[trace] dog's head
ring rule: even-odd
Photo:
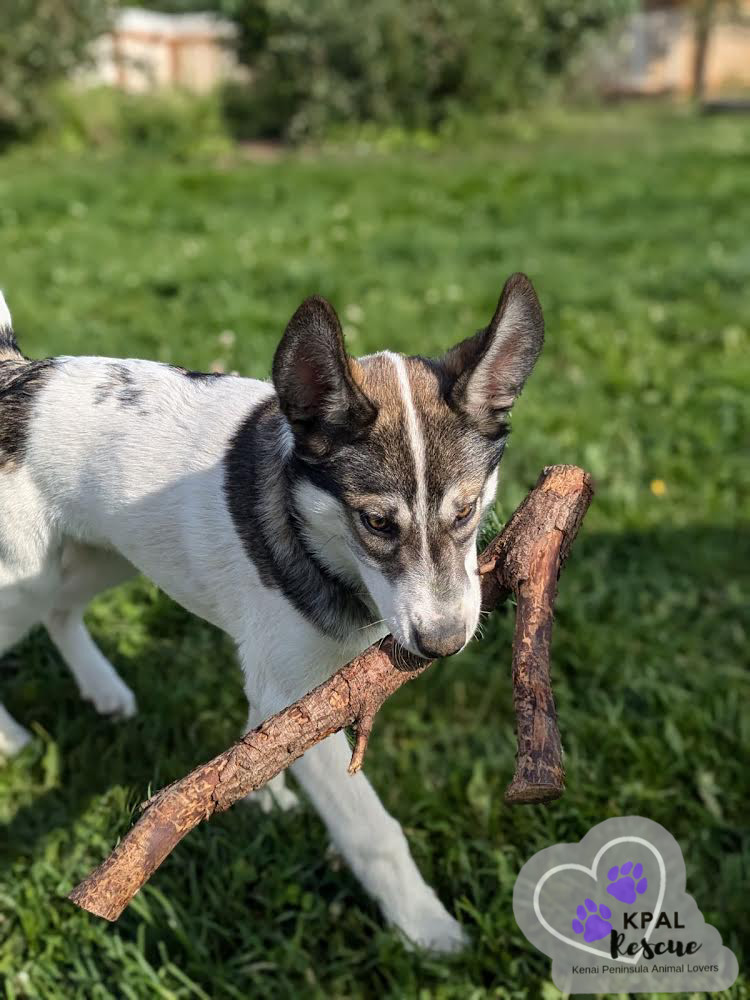
[[[373,606],[400,643],[413,652],[428,657],[451,655],[464,647],[476,629],[481,604],[475,539],[482,516],[493,503],[499,463],[508,433],[508,413],[532,369],[543,344],[543,315],[532,285],[524,275],[516,274],[507,281],[490,324],[436,361],[385,352],[354,360],[347,355],[340,325],[334,309],[318,296],[306,300],[295,313],[277,350],[272,370],[281,408],[294,434],[295,502],[309,544],[319,559],[366,591]]]

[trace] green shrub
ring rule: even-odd
[[[89,148],[107,150],[135,149],[148,150],[180,159],[188,159],[198,155],[211,155],[225,151],[229,145],[217,95],[195,95],[183,91],[171,90],[145,95],[128,94],[110,87],[77,89],[67,85],[57,89],[49,99],[50,123],[42,137],[44,145],[69,149]]]
[[[587,35],[631,7],[631,0],[584,0],[574,5],[565,0],[370,0],[353,11],[347,0],[223,0],[222,10],[233,15],[240,28],[239,55],[252,71],[252,82],[247,86],[232,85],[226,92],[226,112],[235,131],[243,137],[257,136],[295,138],[319,133],[332,124],[349,121],[371,121],[432,129],[457,108],[474,111],[499,110],[533,101],[544,92],[550,79],[562,71]]]
[[[50,120],[49,85],[87,63],[90,42],[107,28],[112,9],[108,0],[9,0],[0,5],[0,140],[26,136]]]

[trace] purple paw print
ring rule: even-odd
[[[632,862],[628,862],[620,866],[613,866],[608,873],[608,878],[611,884],[606,888],[609,894],[622,903],[631,904],[635,902],[638,896],[644,893],[648,887],[647,877],[643,877],[643,866],[639,863],[634,866]]]
[[[612,930],[612,926],[608,921],[612,914],[610,909],[604,904],[597,907],[593,900],[586,898],[585,905],[579,905],[576,910],[577,918],[572,921],[572,929],[577,934],[583,933],[585,942],[593,942],[608,936]]]

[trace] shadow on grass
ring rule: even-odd
[[[110,635],[107,613],[90,623],[96,642],[137,696],[138,716],[128,720],[104,718],[79,696],[75,683],[44,629],[40,627],[1,660],[0,667],[1,696],[11,715],[41,735],[19,758],[19,764],[33,756],[34,801],[17,812],[0,840],[0,859],[32,854],[34,842],[62,823],[72,824],[92,799],[117,785],[133,788],[133,815],[150,787],[160,787],[225,747],[224,739],[237,735],[246,711],[239,670],[230,640],[211,626],[194,618],[163,594],[138,582],[110,592],[103,600],[115,604],[125,588],[128,611],[113,629],[121,634],[133,626],[139,635],[134,643],[122,643],[129,651],[123,655],[118,634]],[[220,717],[228,702],[234,704],[237,725],[229,736],[226,718]],[[215,689],[217,696],[214,710],[201,711]],[[123,816],[123,830],[129,826],[128,815]],[[210,672],[212,663],[217,664],[214,678]]]

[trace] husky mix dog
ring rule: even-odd
[[[186,609],[226,631],[239,647],[251,728],[301,696],[389,631],[411,652],[430,658],[458,653],[473,636],[481,611],[476,542],[481,516],[493,505],[500,461],[508,433],[508,414],[543,346],[543,319],[537,296],[525,275],[509,278],[489,325],[435,360],[383,352],[357,359],[347,355],[336,311],[319,296],[307,299],[292,317],[274,356],[271,382],[197,373],[151,361],[79,357],[27,360],[16,344],[7,307],[0,294],[0,655],[37,623],[43,623],[85,697],[103,714],[133,716],[135,697],[92,641],[82,617],[93,596],[141,571]],[[421,877],[398,822],[389,815],[363,773],[347,775],[349,748],[345,733],[334,734],[291,766],[348,863],[390,921],[419,947],[448,952],[462,947],[464,931]],[[14,754],[30,737],[0,703],[0,755]],[[281,774],[252,798],[264,807],[292,807],[298,801]]]

